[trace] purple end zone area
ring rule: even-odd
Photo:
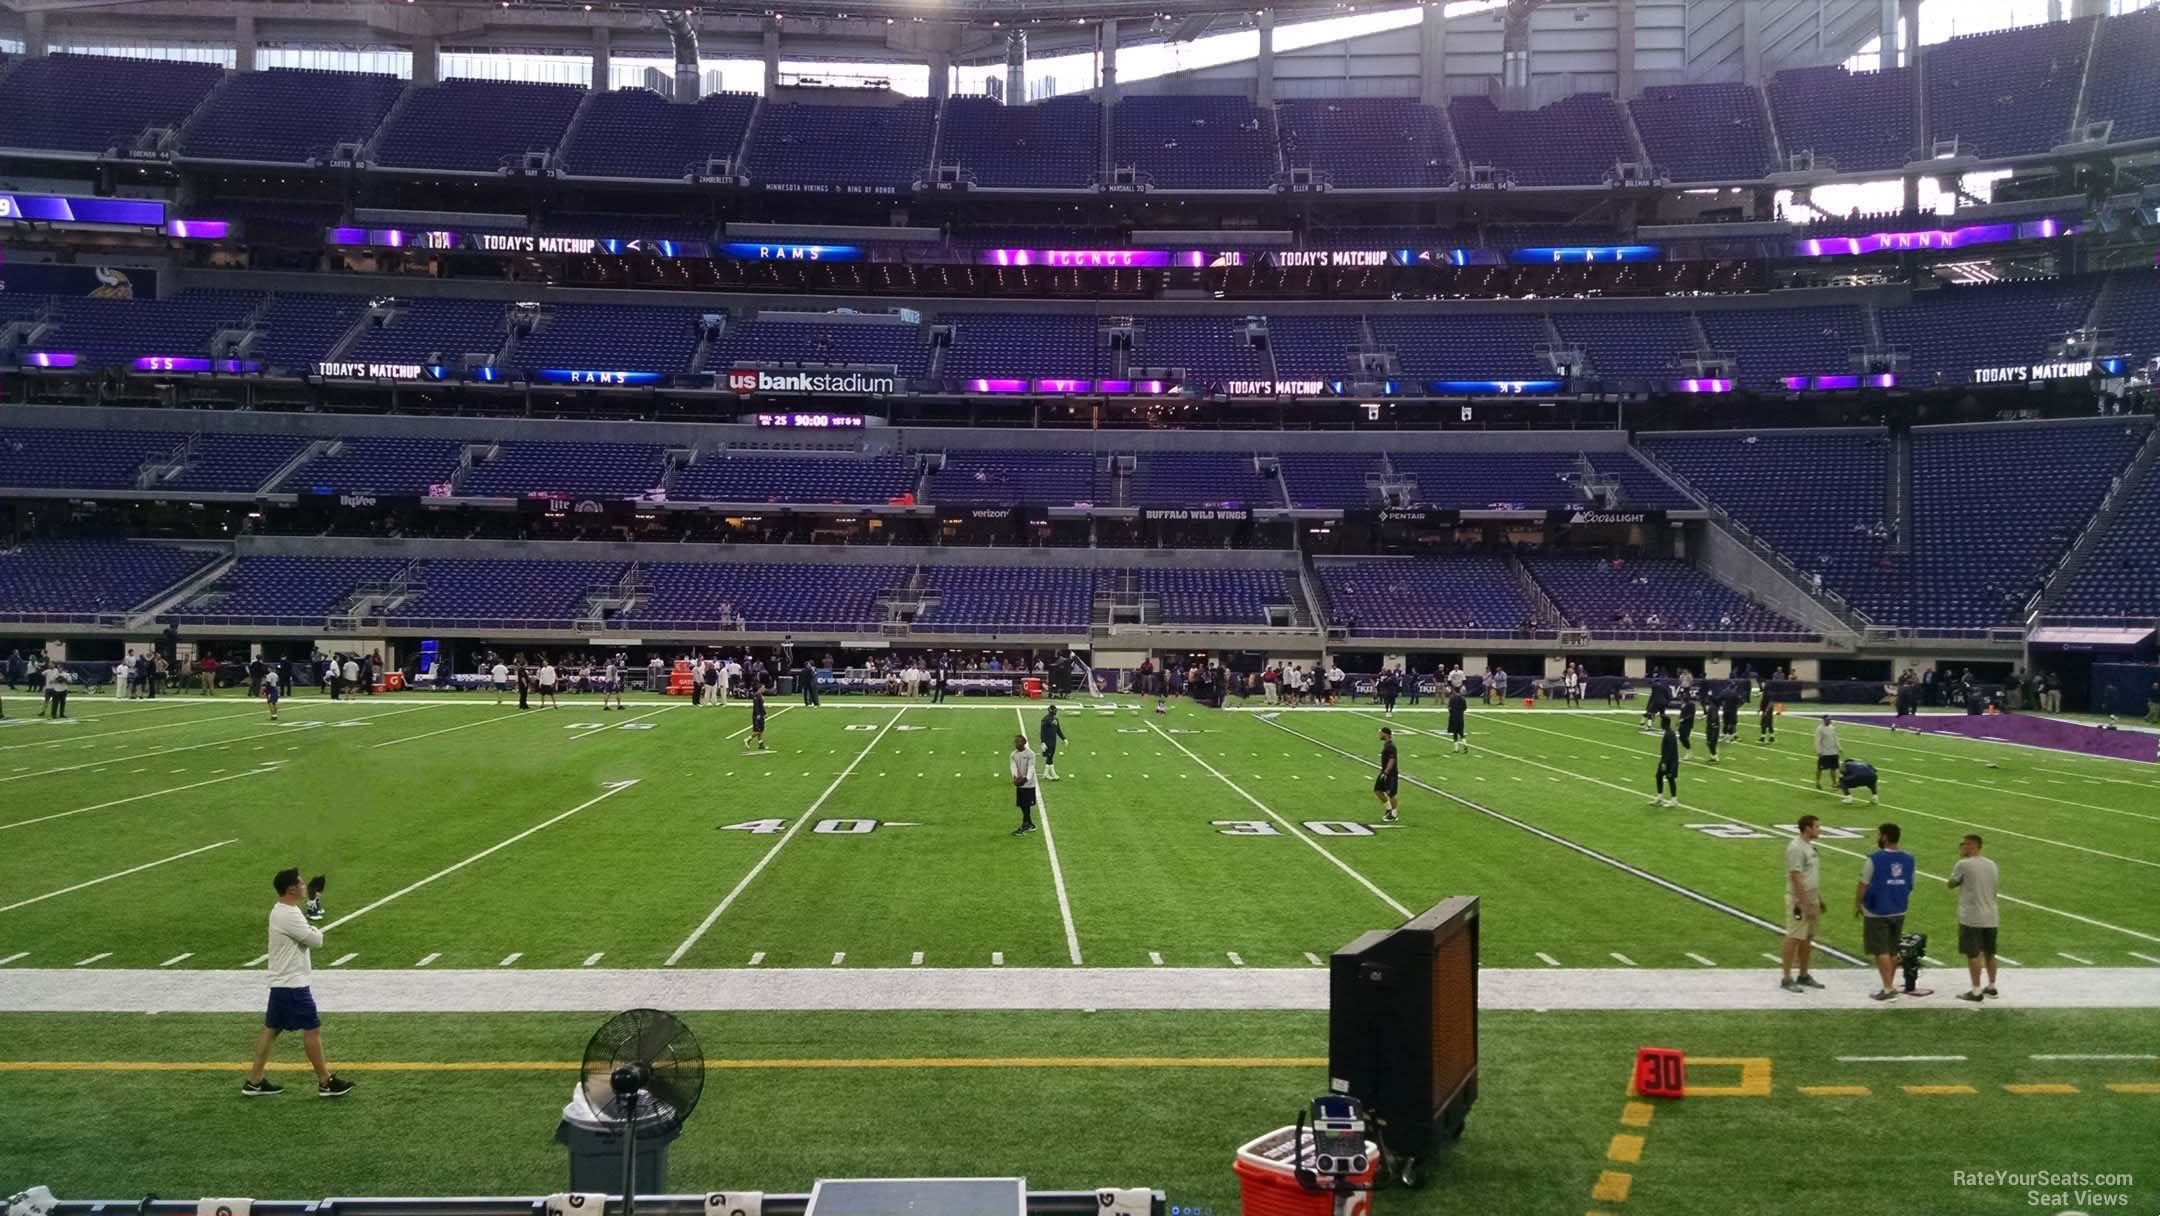
[[[2160,763],[2160,736],[2133,730],[2108,731],[2094,726],[2020,714],[1990,715],[1925,715],[1902,721],[1909,729],[2147,763]],[[1859,716],[1831,715],[1836,722],[1888,728],[1891,719],[1880,715]]]

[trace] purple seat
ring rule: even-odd
[[[1852,355],[1869,347],[1865,319],[1860,309],[1850,305],[1796,308],[1705,310],[1698,313],[1713,351],[1735,358],[1738,382],[1746,388],[1776,389],[1784,376],[1850,374],[1856,371]]]
[[[1505,111],[1483,96],[1453,98],[1448,109],[1466,162],[1510,170],[1518,186],[1600,185],[1618,162],[1635,160],[1622,115],[1613,98],[1604,94],[1576,94],[1535,110]]]
[[[1653,86],[1629,103],[1629,110],[1651,160],[1672,182],[1717,182],[1761,179],[1772,167],[1772,148],[1766,125],[1763,98],[1753,87],[1736,82]]]
[[[1840,66],[1788,69],[1777,74],[1768,91],[1783,150],[1790,156],[1807,150],[1829,158],[1843,171],[1900,169],[1919,149],[1912,121],[1910,69],[1899,68],[1855,74]]]
[[[1259,473],[1254,455],[1244,453],[1163,451],[1139,453],[1129,489],[1129,505],[1146,507],[1205,506],[1256,508],[1284,506],[1278,482]]]
[[[1063,505],[1099,502],[1102,497],[1102,459],[1090,452],[1067,450],[1028,451],[954,448],[946,452],[942,468],[928,479],[928,501],[939,504],[1005,504],[1024,502]]]
[[[569,175],[619,178],[673,180],[706,173],[709,159],[738,157],[759,98],[752,94],[720,93],[705,96],[694,104],[679,104],[643,88],[595,93],[564,150],[563,169]],[[614,237],[636,235],[664,236],[668,234],[618,228],[598,235]]]
[[[458,467],[464,444],[456,440],[388,436],[384,437],[350,437],[338,439],[331,450],[304,463],[275,487],[283,493],[312,494],[426,495],[432,487],[450,482]]]
[[[1807,634],[1798,624],[1753,601],[1685,561],[1667,558],[1633,558],[1620,561],[1578,556],[1528,556],[1524,565],[1567,621],[1607,638],[1673,633],[1756,639],[1799,638]]]
[[[1091,186],[1100,168],[1102,143],[1102,112],[1100,104],[1086,97],[1059,98],[1027,105],[1006,105],[988,98],[958,97],[947,102],[940,130],[936,162],[970,169],[977,188],[1085,189]]]
[[[2160,136],[2160,91],[2152,87],[2152,67],[2160,58],[2160,9],[2149,8],[2109,18],[2102,27],[2093,63],[2084,112],[2087,120],[2112,120],[2112,139],[2122,141]]]
[[[905,456],[801,455],[726,451],[700,454],[699,459],[681,472],[669,491],[676,501],[710,501],[740,503],[820,503],[880,505],[914,492],[917,478],[915,460]]]
[[[155,59],[110,57],[57,53],[15,62],[0,85],[0,147],[97,154],[132,145],[138,135],[148,128],[178,128],[226,74],[215,64]]]
[[[542,327],[521,339],[511,363],[519,369],[585,369],[657,372],[671,375],[688,372],[698,341],[699,309],[580,303],[565,303],[552,306]]]
[[[1319,558],[1313,562],[1330,621],[1355,636],[1411,636],[1441,634],[1518,635],[1534,617],[1532,605],[1504,559],[1486,554],[1442,557],[1392,558]]]
[[[164,617],[182,623],[307,623],[320,625],[327,616],[345,604],[359,586],[391,579],[412,563],[402,558],[340,558],[260,555],[243,557],[206,587],[199,588]]]
[[[1880,309],[1880,322],[1887,342],[1907,353],[1910,379],[1939,378],[1951,383],[1967,383],[1974,368],[2032,364],[2047,360],[2053,344],[2087,324],[2101,280],[2097,275],[2076,278],[2012,281],[1974,286],[1953,286],[1915,293],[1909,305]]]
[[[865,106],[767,102],[758,116],[747,161],[750,175],[767,190],[905,192],[927,173],[935,113],[933,102],[912,99],[889,105]]]
[[[1160,624],[1243,625],[1267,625],[1270,620],[1269,608],[1294,604],[1289,582],[1296,577],[1279,570],[1262,570],[1144,567],[1135,572],[1140,593],[1157,598]]]
[[[553,442],[517,440],[500,443],[494,460],[475,465],[459,488],[461,494],[473,496],[508,496],[555,495],[630,498],[646,496],[661,486],[665,475],[664,447],[654,444]]]
[[[559,145],[587,91],[574,85],[456,79],[429,86],[414,86],[383,131],[374,160],[386,166],[496,173],[504,163],[532,152],[553,152]]]
[[[913,623],[917,633],[1025,633],[1086,631],[1092,618],[1096,573],[1093,569],[953,566],[931,566],[924,568],[924,590],[937,593],[938,602]]]
[[[1934,141],[1957,138],[1966,154],[2001,157],[2043,153],[2068,139],[2093,31],[2088,18],[1954,38],[1925,49],[1929,123]]]
[[[30,621],[49,620],[87,622],[102,616],[122,615],[147,607],[219,559],[219,553],[134,542],[69,540],[28,542],[0,549],[0,620]]]
[[[233,74],[213,95],[185,132],[179,151],[187,158],[276,163],[305,163],[314,158],[325,159],[337,143],[366,143],[406,87],[404,81],[388,75],[295,69],[272,69]]]
[[[732,628],[737,620],[752,630],[835,628],[853,632],[874,632],[885,617],[877,602],[881,592],[905,586],[913,568],[904,565],[666,562],[643,562],[637,569],[648,591],[624,620],[637,626],[715,629]]]
[[[1445,118],[1440,111],[1411,98],[1379,97],[1344,97],[1323,99],[1286,99],[1277,103],[1277,119],[1286,168],[1309,167],[1324,173],[1334,189],[1434,189],[1449,186],[1454,172],[1446,137]]]
[[[1122,98],[1113,110],[1112,133],[1113,159],[1118,166],[1131,166],[1151,178],[1157,190],[1261,190],[1270,186],[1281,169],[1275,138],[1275,114],[1242,96],[1135,95]]]

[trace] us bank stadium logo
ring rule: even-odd
[[[897,389],[895,377],[853,372],[840,373],[822,372],[779,372],[739,368],[728,371],[728,388],[741,396],[756,393],[784,393],[868,396],[891,394]]]

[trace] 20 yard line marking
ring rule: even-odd
[[[1046,791],[1037,789],[1037,809],[1040,813],[1041,827],[1052,871],[1054,888],[1065,935],[1071,966],[1082,966],[1082,958],[1065,882],[1054,839],[1047,802]],[[1027,725],[1022,711],[1016,706],[1014,712],[1020,733],[1025,735]]]
[[[656,716],[681,706],[669,705],[619,722],[612,722],[581,732],[571,735],[569,741],[574,742],[611,729],[618,729],[622,726]],[[782,712],[788,707],[783,707]]]
[[[378,749],[505,721],[519,720],[513,712],[476,721],[377,743],[370,745],[371,749]],[[551,707],[542,706],[540,712],[548,712]]]
[[[1391,909],[1407,919],[1415,915],[1411,910],[1265,804],[1151,721],[1148,726],[1170,744],[1249,803],[1273,820],[1288,834],[1306,844],[1377,897]]]
[[[605,792],[571,809],[515,834],[502,841],[324,925],[322,931],[332,930],[434,882],[622,792],[637,785],[640,779],[630,779],[611,783]]]
[[[826,788],[802,815],[797,817],[782,836],[738,882],[704,919],[668,957],[663,965],[672,966],[680,961],[799,831],[803,824],[810,822],[820,808],[908,710],[904,706],[884,725]]]
[[[0,914],[113,880],[216,849],[237,842],[236,838],[221,841],[70,886],[39,895],[0,907]]]

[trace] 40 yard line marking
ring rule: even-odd
[[[1047,804],[1046,790],[1037,789],[1037,808],[1041,816],[1041,827],[1052,872],[1055,892],[1065,936],[1071,965],[1082,966],[1082,957],[1065,883],[1056,847]],[[1027,725],[1021,709],[1015,705],[1014,712],[1021,735],[1027,734]]]
[[[118,806],[243,778],[278,771],[273,768],[258,768],[188,784],[26,819],[0,824],[0,831],[4,831]]]
[[[502,841],[322,926],[324,932],[334,929],[434,882],[622,792],[638,784],[638,778],[611,783],[605,792],[577,806],[511,836]]]
[[[1411,910],[1265,804],[1151,721],[1149,727],[1176,749],[1277,823],[1288,834],[1306,844],[1365,888],[1393,910],[1407,919],[1416,915]]]
[[[571,735],[569,741],[574,742],[608,730],[617,729],[624,725],[653,717],[679,707],[679,705],[668,705],[620,722],[609,722],[588,730]],[[782,712],[788,707],[783,707]]]
[[[669,956],[663,965],[672,967],[691,949],[799,831],[804,823],[810,822],[820,808],[905,714],[907,708],[903,707],[884,725],[802,814],[796,818],[778,842],[773,845]]]
[[[517,720],[518,715],[513,712],[476,721],[377,743],[370,745],[371,749],[378,749],[501,722]],[[542,706],[540,712],[549,712],[551,707]]]

